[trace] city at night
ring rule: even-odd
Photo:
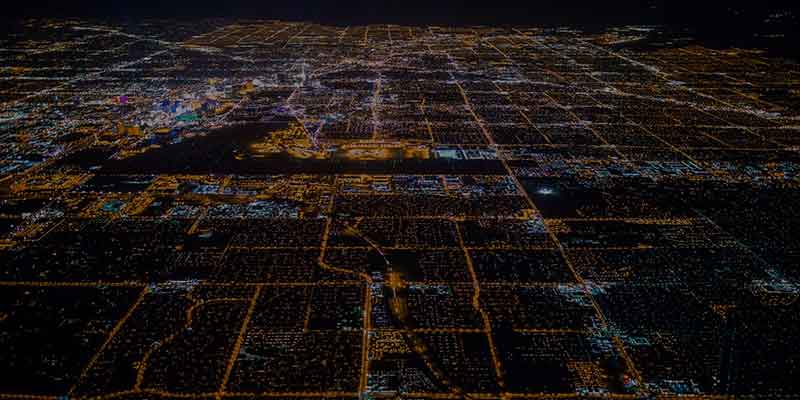
[[[796,44],[800,13],[786,4],[736,2],[721,7],[662,1],[602,5],[570,0],[523,5],[447,0],[436,4],[303,1],[276,5],[243,1],[116,2],[35,0],[8,8],[0,35],[0,400],[264,400],[800,399],[800,65]]]

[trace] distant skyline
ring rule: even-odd
[[[5,20],[27,17],[77,17],[136,21],[151,18],[179,18],[184,19],[213,18],[272,19],[291,21],[308,21],[337,26],[379,24],[464,26],[469,25],[506,26],[574,26],[586,29],[623,25],[659,25],[686,28],[697,38],[712,47],[748,47],[774,50],[780,55],[795,59],[800,58],[795,43],[800,37],[800,6],[796,1],[784,0],[747,1],[734,0],[723,3],[676,0],[648,0],[644,1],[622,0],[610,2],[579,0],[514,1],[510,0],[446,0],[426,1],[422,0],[388,1],[342,0],[336,1],[314,0],[298,0],[283,2],[240,0],[146,0],[130,1],[108,0],[27,0],[4,5]]]

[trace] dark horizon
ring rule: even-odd
[[[787,0],[752,2],[738,0],[727,2],[724,6],[682,0],[676,1],[655,0],[639,1],[626,0],[606,3],[584,0],[543,1],[532,3],[505,0],[485,1],[463,0],[445,0],[430,2],[420,0],[371,2],[360,0],[331,1],[315,0],[296,1],[278,4],[236,0],[221,2],[206,0],[174,0],[168,3],[154,0],[127,2],[92,0],[63,1],[47,0],[31,0],[6,6],[6,21],[32,17],[69,17],[135,21],[143,19],[198,19],[202,18],[269,19],[288,21],[304,21],[338,26],[379,24],[473,26],[570,26],[588,29],[602,29],[610,26],[629,25],[659,25],[689,30],[712,46],[755,47],[777,49],[785,55],[794,56],[793,43],[798,37],[798,4]]]
[[[323,23],[368,24],[384,23],[425,24],[434,23],[476,25],[529,25],[534,24],[557,25],[587,24],[592,25],[623,24],[683,24],[706,25],[711,29],[746,21],[755,22],[771,13],[798,8],[795,2],[782,0],[778,1],[747,2],[739,0],[728,2],[723,6],[681,0],[677,1],[654,0],[640,1],[625,0],[608,3],[584,0],[542,1],[532,3],[504,0],[488,1],[460,0],[445,0],[429,2],[419,0],[372,2],[361,0],[330,1],[308,0],[279,4],[234,0],[222,2],[207,0],[174,0],[166,3],[154,0],[142,0],[134,2],[91,0],[64,1],[46,0],[33,0],[6,5],[4,13],[9,18],[38,17],[148,18],[237,18],[303,20]]]

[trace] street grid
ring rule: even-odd
[[[620,399],[790,399],[800,395],[800,354],[793,342],[799,326],[800,214],[794,206],[800,181],[800,68],[748,49],[711,49],[650,27],[621,27],[594,34],[563,28],[417,27],[386,25],[336,27],[281,21],[155,21],[131,26],[75,20],[33,20],[0,43],[0,346],[0,399],[242,399],[246,398],[573,399],[592,397]]]

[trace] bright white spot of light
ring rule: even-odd
[[[539,194],[545,195],[549,195],[554,193],[554,191],[552,188],[544,187],[542,188],[541,188],[536,192]]]

